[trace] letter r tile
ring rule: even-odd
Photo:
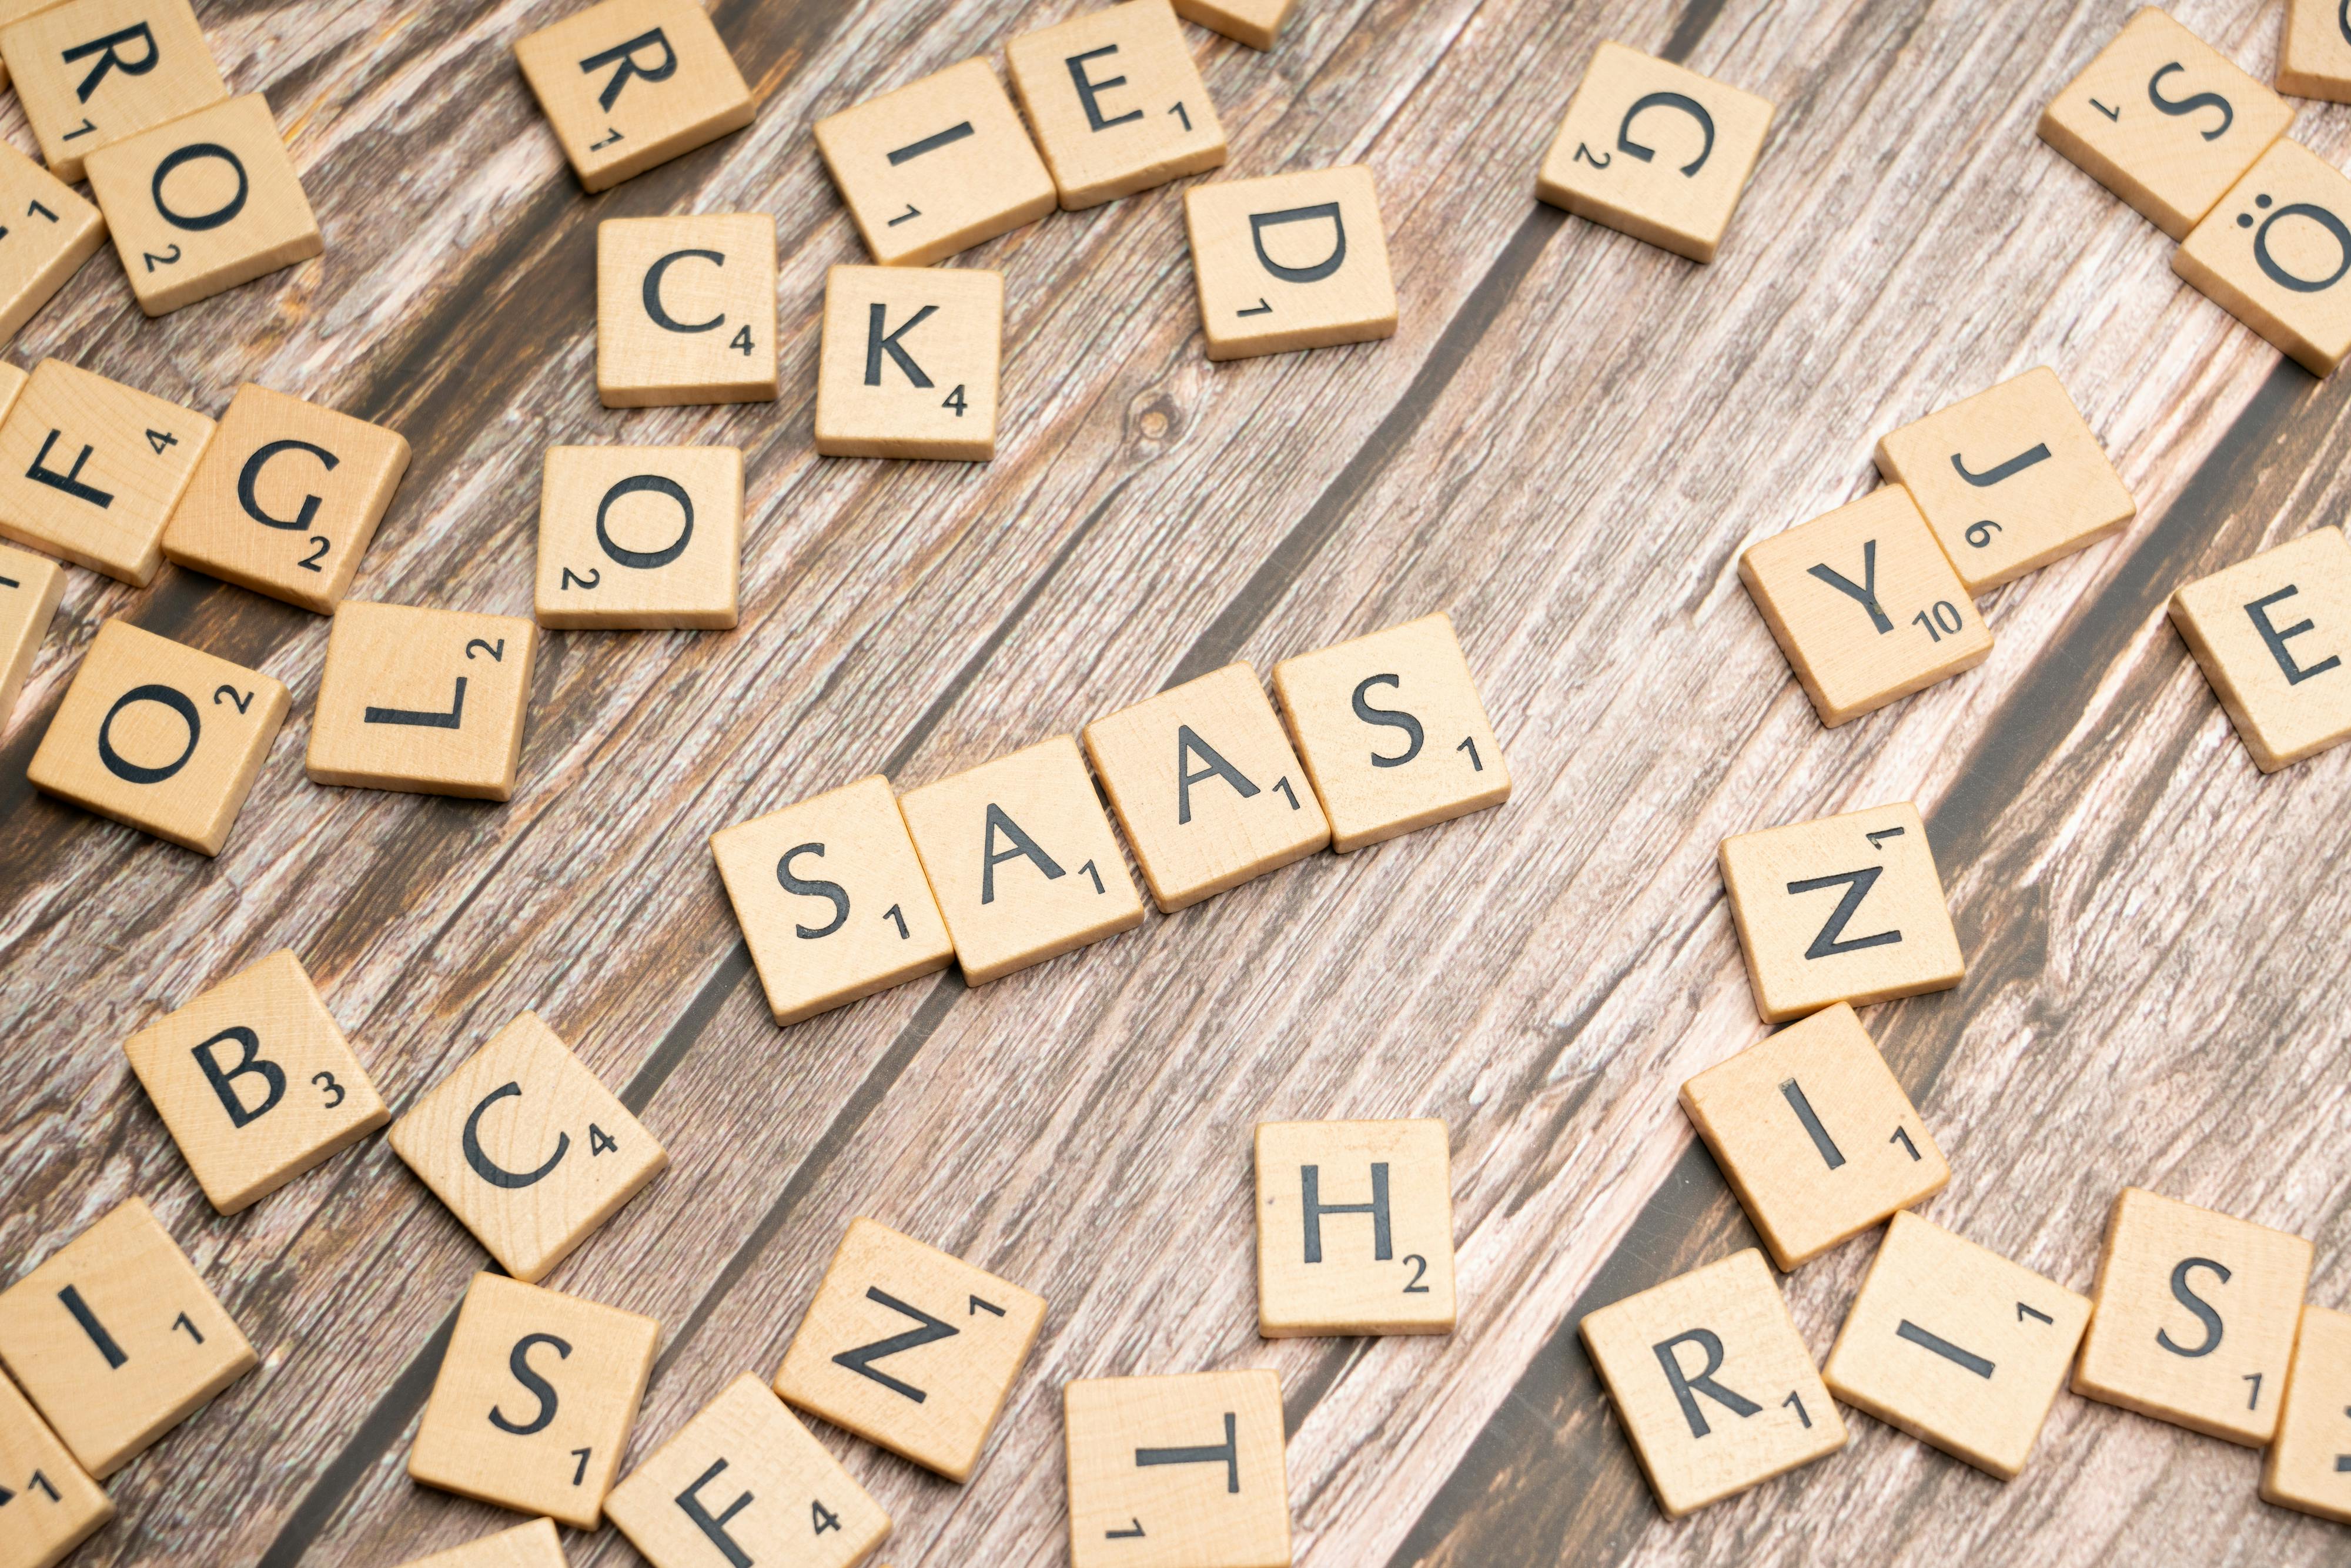
[[[519,67],[583,189],[597,193],[751,123],[755,111],[749,89],[701,0],[602,0],[517,40],[513,48]]]

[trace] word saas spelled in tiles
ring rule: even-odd
[[[1594,1311],[1581,1319],[1580,1333],[1667,1518],[1675,1519],[1843,1448],[1847,1435],[1761,1251],[1750,1249]]]
[[[86,1470],[100,1480],[110,1475],[258,1364],[249,1343],[143,1202],[134,1197],[116,1207],[0,1294],[0,1360]]]
[[[1837,1002],[1691,1079],[1681,1087],[1681,1104],[1729,1180],[1780,1269],[1791,1270],[1945,1187],[1950,1170],[1915,1108],[1847,1003]]]
[[[787,1401],[959,1483],[967,1479],[1042,1325],[1048,1305],[1042,1297],[867,1218],[853,1218],[775,1376],[775,1392]]]
[[[1009,40],[1006,50],[1010,77],[1066,211],[1081,210],[1221,165],[1228,156],[1225,134],[1168,0],[1128,0]]]
[[[545,455],[539,522],[535,618],[543,626],[559,628],[727,628],[737,624],[743,504],[743,460],[739,447],[554,446]]]
[[[1238,1370],[1186,1375],[1072,1380],[1063,1387],[1071,1568],[1289,1568],[1292,1562],[1280,1384],[1271,1370]]]
[[[0,1521],[10,1532],[0,1547],[0,1563],[9,1568],[53,1568],[83,1541],[115,1516],[111,1501],[8,1379],[0,1375]]]
[[[0,32],[0,51],[50,172],[68,183],[82,180],[87,155],[145,131],[222,102],[229,96],[188,0],[69,0],[14,23]]]
[[[597,377],[600,399],[607,408],[771,401],[777,394],[775,219],[755,212],[605,220],[597,229]]]
[[[529,620],[388,604],[346,601],[334,616],[306,760],[313,782],[503,800],[511,797],[517,768],[538,629]]]
[[[1397,329],[1396,300],[1372,171],[1361,164],[1257,179],[1211,182],[1194,187],[1186,195],[1186,224],[1208,359],[1217,361],[1388,338]]]
[[[524,1012],[420,1099],[390,1130],[392,1147],[512,1277],[529,1283],[541,1279],[666,1166],[669,1156],[647,1130],[535,1014]]]
[[[749,124],[755,113],[749,89],[700,0],[605,0],[517,40],[513,47],[518,65],[584,191],[601,191]]]
[[[45,558],[0,545],[0,728],[5,726],[53,619],[65,585],[65,569]]]
[[[13,337],[104,243],[107,225],[96,206],[10,146],[0,146],[0,341]]]
[[[818,372],[815,448],[824,455],[985,461],[995,455],[1004,276],[990,270],[836,266],[828,271]]]
[[[2351,1524],[2351,1314],[2305,1303],[2275,1435],[2269,1448],[2259,1490],[2266,1501]]]
[[[2261,771],[2274,771],[2351,738],[2351,547],[2340,528],[2323,528],[2179,589],[2172,597],[2169,612]]]
[[[2335,101],[2351,101],[2351,17],[2347,17],[2341,0],[2286,0],[2286,18],[2282,37],[2275,85],[2279,92]]]
[[[2351,351],[2351,178],[2297,142],[2281,138],[2173,253],[2173,270],[2313,374],[2325,376]]]
[[[1614,43],[1599,44],[1540,170],[1539,199],[1691,259],[1712,261],[1766,141],[1775,106],[1766,99]]]
[[[0,426],[0,535],[141,587],[149,583],[161,565],[162,532],[215,429],[210,418],[54,359],[37,364]]]
[[[1911,1213],[1896,1213],[1823,1372],[1825,1385],[1840,1399],[2004,1480],[2020,1474],[2061,1388],[2091,1312],[2090,1301]]]
[[[985,58],[974,58],[815,122],[813,131],[820,151],[872,258],[884,266],[926,266],[1043,217],[1058,206],[1055,186],[999,80]]]
[[[539,1520],[405,1563],[401,1568],[566,1568],[566,1562],[554,1522],[547,1518]]]
[[[1441,1120],[1261,1123],[1255,1134],[1259,1331],[1267,1338],[1331,1335],[1446,1333],[1455,1326],[1456,1302],[1447,1134]]]

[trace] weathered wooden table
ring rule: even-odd
[[[816,459],[810,424],[823,268],[863,255],[813,150],[809,121],[1077,9],[957,0],[721,0],[716,16],[763,102],[754,128],[591,200],[565,172],[506,47],[570,0],[219,0],[198,8],[234,89],[269,93],[329,236],[324,259],[151,323],[105,254],[20,339],[20,361],[55,353],[214,413],[249,378],[399,427],[417,455],[356,596],[528,614],[540,451],[553,442],[734,442],[747,448],[752,504],[738,632],[548,635],[517,798],[505,807],[312,786],[300,766],[328,622],[173,568],[138,593],[82,572],[0,749],[0,1276],[12,1277],[130,1194],[150,1200],[262,1350],[264,1367],[114,1479],[121,1516],[77,1563],[392,1564],[511,1521],[406,1480],[404,1456],[459,1293],[484,1254],[376,1138],[232,1221],[208,1208],[118,1050],[141,1021],[278,946],[297,948],[398,1110],[522,1008],[538,1009],[668,1144],[675,1164],[549,1282],[660,1317],[668,1333],[632,1450],[641,1457],[739,1371],[772,1372],[850,1216],[876,1216],[1045,1292],[1054,1311],[980,1471],[957,1489],[827,1427],[822,1437],[897,1519],[897,1568],[1065,1559],[1060,1385],[1073,1376],[1266,1364],[1283,1375],[1301,1563],[2346,1562],[2351,1533],[2256,1500],[2257,1454],[2064,1395],[2030,1469],[2005,1488],[1864,1416],[1846,1453],[1674,1526],[1658,1517],[1573,1335],[1585,1310],[1752,1240],[1674,1102],[1681,1080],[1761,1037],[1714,864],[1724,834],[1907,796],[1923,804],[1972,971],[1962,988],[1866,1017],[1956,1167],[1932,1218],[2085,1291],[2116,1189],[2139,1183],[2314,1238],[2314,1299],[2351,1301],[2351,1146],[2346,1124],[2350,749],[2260,778],[2162,611],[2179,583],[2342,515],[2351,377],[2317,383],[2172,277],[2165,238],[2032,137],[2036,110],[2126,16],[2130,1],[1311,0],[1270,56],[1192,31],[1243,175],[1365,160],[1376,170],[1403,308],[1395,340],[1213,367],[1203,357],[1177,188],[1047,219],[967,256],[1008,275],[1002,447],[987,466]],[[784,1031],[771,1025],[704,842],[711,831],[878,768],[914,785],[1082,722],[1226,660],[1271,661],[1440,607],[1455,617],[1519,783],[1506,808],[1342,859],[1325,855],[975,993],[950,974]],[[2064,377],[2141,501],[2129,531],[1991,596],[1998,647],[1981,669],[1833,733],[1819,726],[1735,577],[1740,546],[1865,491],[1878,434],[2040,362]],[[1249,1135],[1260,1117],[1440,1115],[1451,1127],[1464,1312],[1447,1339],[1261,1342],[1255,1332]],[[298,706],[225,855],[212,862],[31,795],[25,766],[97,623],[112,614],[270,671]],[[1533,204],[1533,168],[1595,41],[1615,37],[1773,98],[1781,118],[1719,262],[1704,268]],[[607,216],[734,208],[779,217],[785,396],[772,406],[611,413],[594,397],[593,225]],[[2278,0],[2181,0],[2176,14],[2260,76],[2274,62]],[[1824,1354],[1875,1244],[1856,1240],[1786,1281],[1799,1323]],[[2294,135],[2351,162],[2351,110],[2303,103]],[[569,1543],[575,1564],[635,1561],[611,1531]]]

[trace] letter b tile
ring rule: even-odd
[[[1074,1380],[1064,1386],[1071,1568],[1290,1568],[1292,1559],[1281,1400],[1278,1375],[1270,1370],[1237,1370],[1188,1375]]]
[[[814,426],[818,452],[829,455],[985,461],[995,455],[1004,275],[983,269],[836,266],[828,271]]]
[[[2169,612],[2261,771],[2275,771],[2351,738],[2351,547],[2341,529],[2329,526],[2177,590]]]
[[[1186,193],[1186,214],[1208,359],[1216,361],[1387,338],[1397,329],[1396,302],[1374,185],[1368,166],[1353,165],[1338,169],[1201,184]]]

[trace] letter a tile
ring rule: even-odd
[[[9,1380],[0,1375],[0,1521],[10,1532],[0,1543],[0,1564],[7,1568],[55,1568],[82,1542],[114,1517],[115,1510],[103,1490],[88,1474]]]
[[[2281,93],[2341,102],[2351,102],[2351,25],[2346,22],[2342,0],[2288,0],[2275,84]]]
[[[1064,1387],[1071,1568],[1290,1568],[1292,1557],[1280,1381],[1271,1370],[1238,1370],[1189,1375],[1074,1380]]]
[[[1185,210],[1208,359],[1217,361],[1388,338],[1397,329],[1396,303],[1374,184],[1368,166],[1202,183],[1186,192]]]
[[[566,1562],[553,1521],[542,1519],[405,1563],[402,1568],[566,1568]]]
[[[511,798],[517,770],[538,629],[525,619],[347,601],[333,618],[306,764],[313,782],[503,800]]]
[[[1004,275],[977,268],[939,269],[835,266],[828,273],[815,414],[816,450],[825,455],[986,461],[995,455]]]
[[[2273,772],[2351,738],[2351,548],[2339,528],[2323,528],[2178,590],[2169,612],[2261,771]]]
[[[2344,1523],[2351,1523],[2351,1314],[2305,1304],[2274,1439],[2269,1448],[2260,1490],[2265,1500]]]
[[[995,72],[985,58],[974,58],[815,122],[813,130],[819,149],[872,258],[882,265],[924,267],[1048,215],[1058,206],[1054,184]]]
[[[2326,376],[2351,350],[2351,178],[2297,142],[2281,138],[2186,238],[2172,258],[2174,271],[2314,375]]]
[[[1081,210],[1223,164],[1228,152],[1224,133],[1169,0],[1128,0],[1012,39],[1006,47],[1011,78],[1066,211]]]
[[[7,216],[0,230],[0,342],[13,337],[64,285],[105,241],[106,225],[98,209],[70,188],[11,147],[0,147],[0,214]]]
[[[55,360],[38,363],[0,426],[0,535],[138,586],[147,585],[162,564],[162,534],[214,430],[214,421],[175,404]]]
[[[514,1279],[537,1283],[666,1166],[669,1157],[652,1135],[536,1015],[526,1011],[413,1104],[388,1134],[393,1149]]]
[[[1324,1335],[1449,1333],[1455,1325],[1456,1303],[1447,1133],[1438,1119],[1262,1123],[1255,1129],[1259,1332],[1266,1339]]]
[[[737,447],[558,446],[548,448],[543,471],[534,618],[544,627],[590,629],[728,628],[737,624],[743,483],[742,453]]]
[[[608,408],[772,401],[777,395],[775,219],[766,214],[705,214],[693,215],[606,220],[598,225],[598,384],[601,402]]]
[[[29,16],[0,31],[0,53],[49,170],[68,184],[84,178],[84,160],[91,153],[140,132],[222,102],[228,93],[188,0],[69,0]]]
[[[600,192],[752,122],[755,109],[748,88],[700,0],[605,0],[517,40],[513,47],[518,65],[583,189]]]
[[[1581,1321],[1580,1333],[1667,1517],[1673,1520],[1843,1448],[1847,1434],[1760,1250],[1750,1249],[1588,1313]]]
[[[53,620],[65,586],[65,569],[44,558],[0,545],[0,728],[5,728]]]

